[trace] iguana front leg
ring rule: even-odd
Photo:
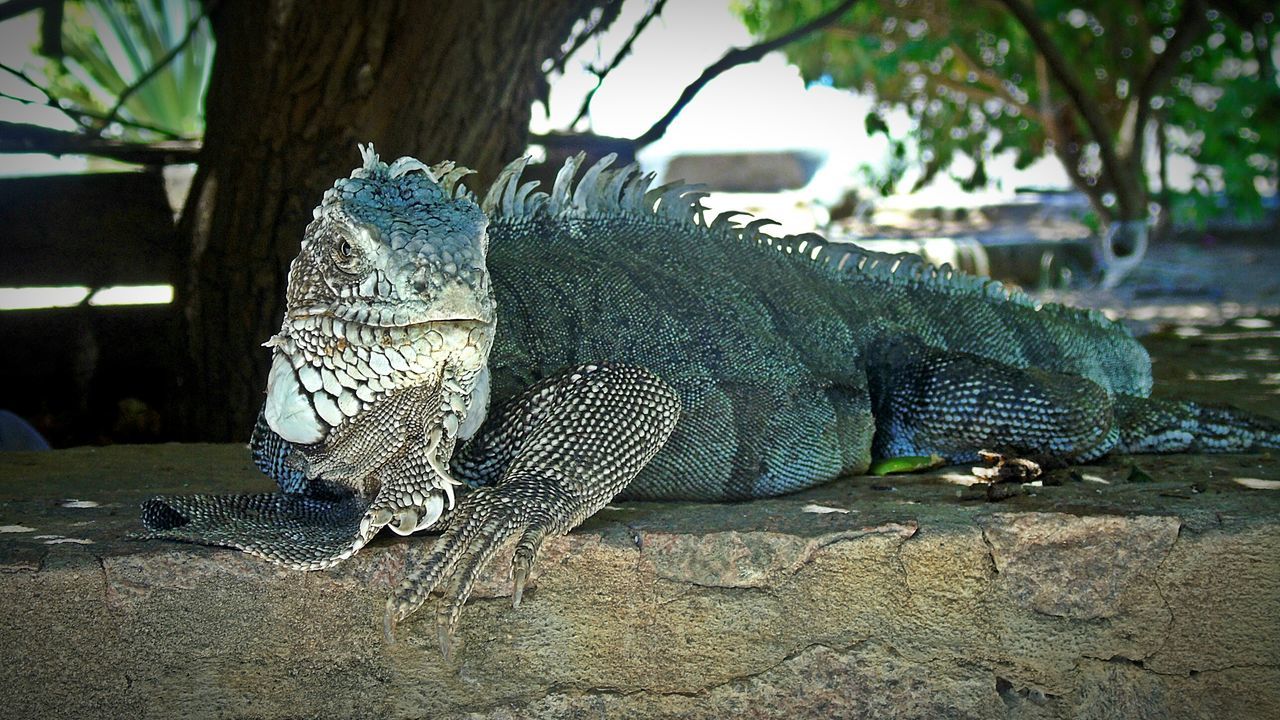
[[[448,657],[457,620],[479,574],[502,546],[517,539],[512,571],[515,585],[513,603],[519,606],[524,585],[544,538],[568,532],[610,502],[636,475],[664,443],[676,424],[680,403],[676,392],[650,372],[635,366],[600,364],[577,366],[537,384],[512,403],[497,411],[452,463],[460,478],[488,484],[462,497],[427,559],[397,589],[387,603],[385,627],[390,642],[395,624],[417,610],[437,587],[448,584],[436,616],[442,652]]]

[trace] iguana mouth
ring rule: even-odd
[[[482,337],[492,335],[493,323],[471,317],[421,318],[394,318],[397,322],[382,324],[350,320],[327,310],[323,312],[290,312],[281,335],[268,342],[268,346],[291,339],[300,345],[325,354],[341,353],[344,348],[364,348],[381,351],[391,348],[414,348],[414,355],[435,353],[449,347],[457,348],[480,341]]]
[[[492,324],[493,319],[472,315],[458,315],[450,314],[432,317],[430,312],[408,314],[402,309],[392,313],[376,313],[377,307],[336,307],[325,305],[293,309],[287,312],[287,320],[292,321],[305,321],[313,318],[321,321],[326,318],[348,324],[373,328],[399,328],[428,327],[438,325],[463,325],[467,324],[484,325]]]

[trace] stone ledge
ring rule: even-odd
[[[15,717],[967,717],[979,718],[1280,717],[1280,492],[1245,488],[1233,479],[1280,480],[1280,460],[1267,456],[1137,458],[1154,483],[1126,483],[1128,460],[1082,470],[1094,482],[1070,480],[995,504],[954,482],[954,472],[886,480],[856,477],[795,496],[738,505],[628,503],[604,512],[567,537],[547,541],[533,591],[512,611],[505,568],[491,572],[465,611],[454,662],[441,661],[429,611],[403,623],[395,646],[383,645],[379,619],[386,594],[430,539],[384,539],[333,571],[298,574],[231,551],[171,543],[130,541],[140,501],[150,494],[265,490],[242,446],[165,445],[0,455],[0,601],[7,610],[0,634],[7,656],[0,677],[8,698],[0,715]]]

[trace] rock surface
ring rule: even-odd
[[[133,542],[138,503],[149,494],[265,490],[242,446],[166,445],[0,455],[0,575],[3,717],[355,717],[490,718],[560,717],[1280,718],[1280,491],[1248,488],[1235,480],[1280,481],[1280,460],[1268,456],[1144,457],[1051,474],[1061,486],[1035,487],[997,504],[968,486],[964,468],[908,478],[852,478],[796,496],[742,504],[630,504],[605,511],[570,536],[547,541],[534,588],[515,611],[501,558],[463,614],[459,648],[449,664],[440,658],[430,609],[401,624],[397,645],[385,646],[379,628],[384,597],[431,538],[385,538],[333,571],[300,574],[233,551],[164,542]],[[1155,482],[1125,482],[1136,462]]]

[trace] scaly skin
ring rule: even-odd
[[[698,193],[685,186],[655,187],[633,167],[611,170],[608,157],[576,178],[580,158],[570,160],[548,195],[520,182],[524,160],[510,165],[480,204],[457,181],[466,171],[446,162],[429,169],[409,157],[386,166],[368,147],[364,165],[326,194],[291,270],[283,330],[268,342],[275,354],[268,396],[251,444],[258,466],[280,483],[281,496],[154,498],[143,507],[148,536],[230,545],[303,570],[327,567],[353,554],[385,525],[404,535],[428,527],[442,532],[433,551],[387,601],[387,635],[438,587],[447,588],[436,617],[443,651],[449,654],[453,630],[475,579],[504,543],[515,542],[516,605],[544,538],[571,530],[614,498],[737,500],[782,494],[864,470],[876,459],[937,454],[953,462],[972,461],[982,449],[1063,462],[1084,462],[1114,451],[1238,451],[1280,446],[1280,423],[1229,409],[1148,400],[1151,362],[1136,340],[1098,314],[1034,302],[988,281],[808,235],[776,238],[722,216],[709,223],[702,218]]]

